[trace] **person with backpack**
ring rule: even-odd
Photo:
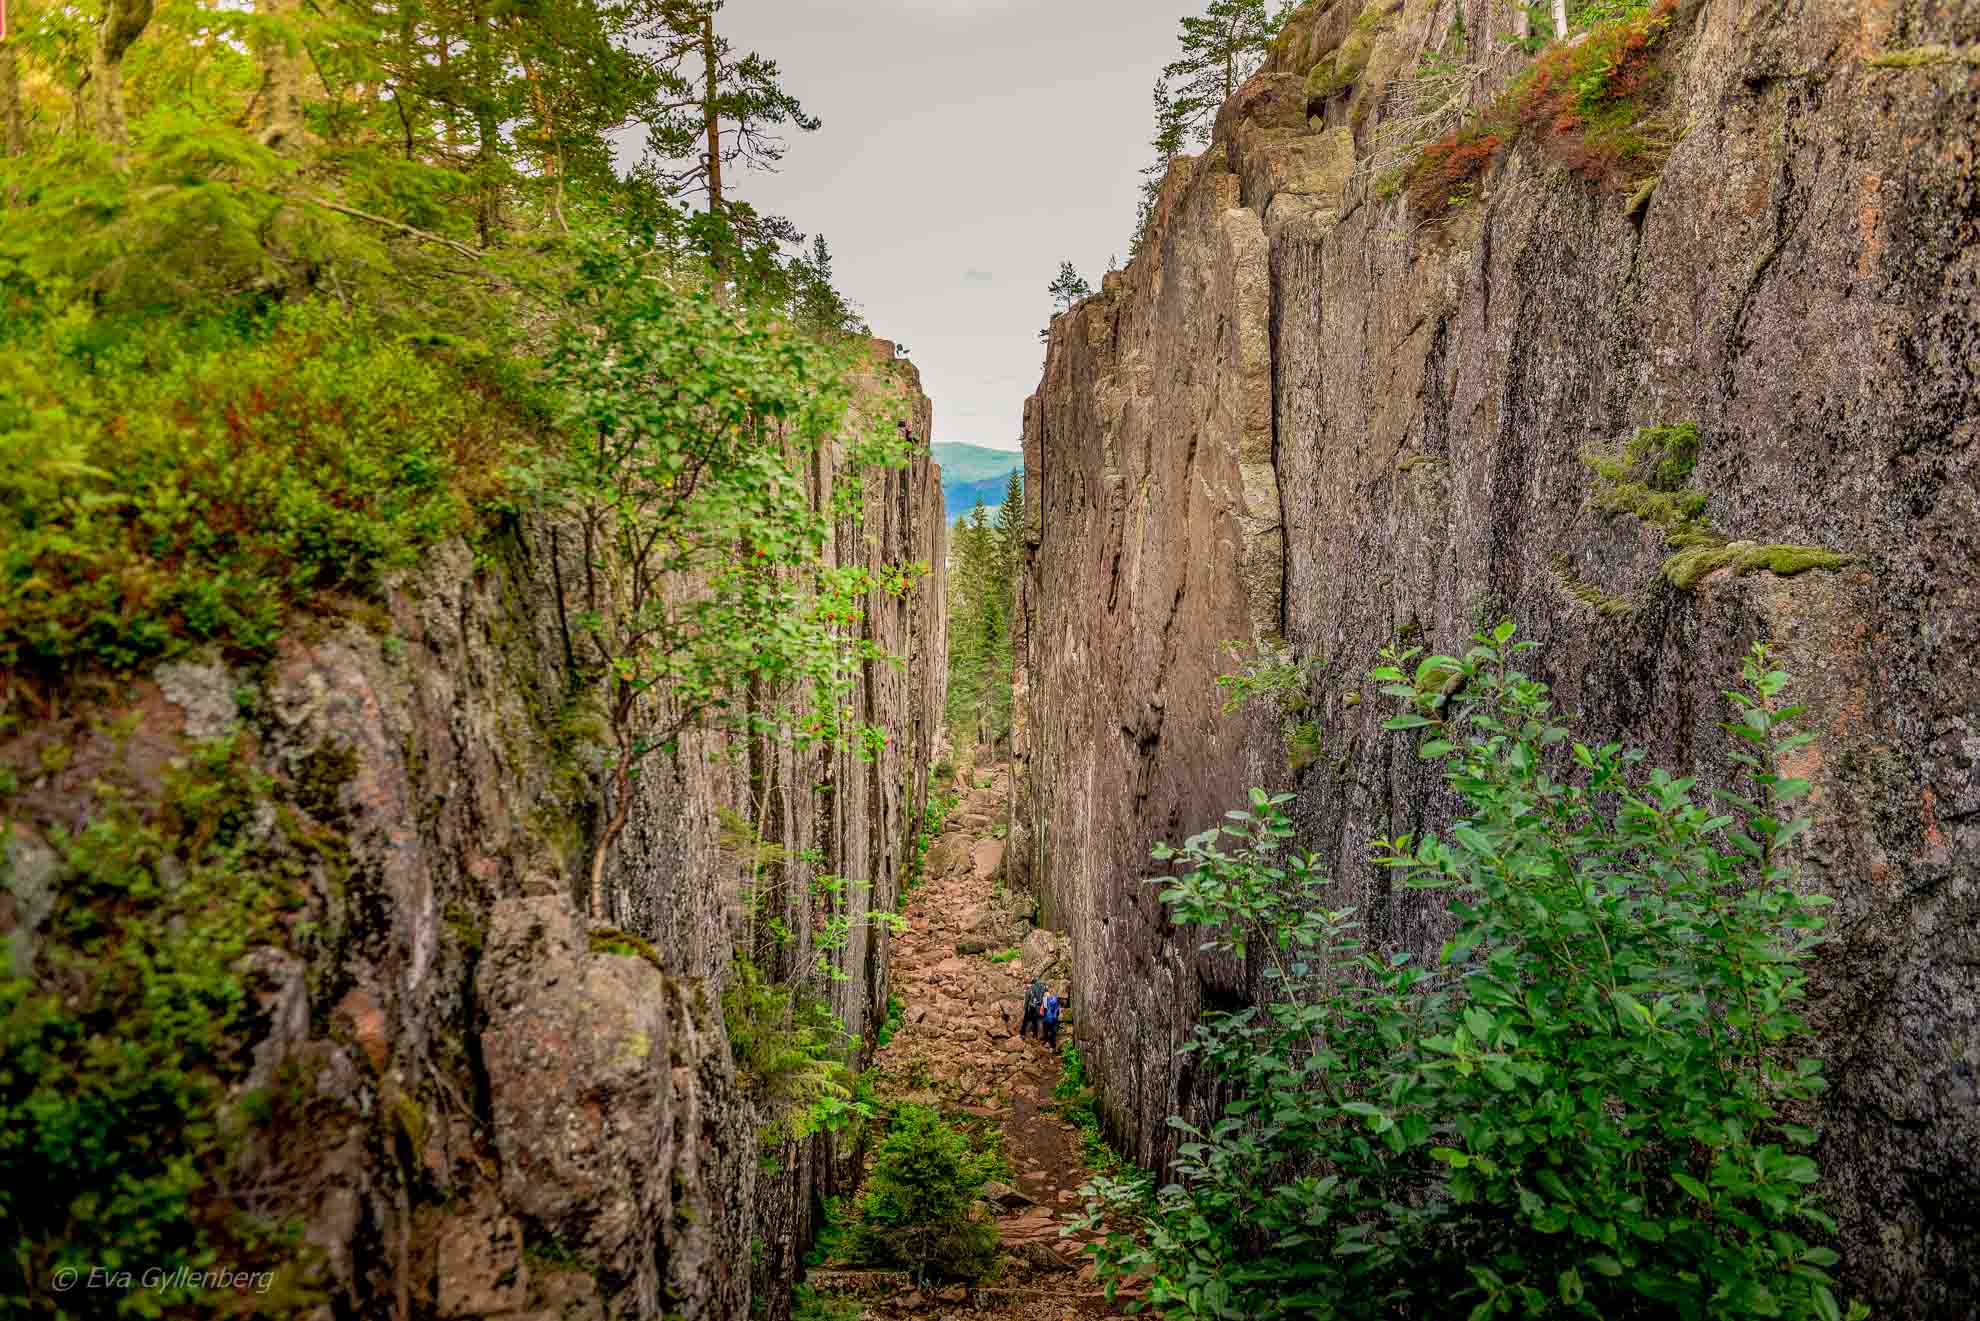
[[[1041,1012],[1047,993],[1046,987],[1040,978],[1035,975],[1026,992],[1023,1016],[1020,1028],[1020,1037],[1029,1036],[1041,1024]]]
[[[1044,1044],[1056,1053],[1058,1033],[1061,1016],[1061,1002],[1056,993],[1049,993],[1044,1000],[1041,1016]]]

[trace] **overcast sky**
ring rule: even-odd
[[[823,232],[834,254],[836,283],[861,309],[876,334],[908,346],[935,404],[936,439],[1015,449],[1020,439],[1023,398],[1037,386],[1043,348],[1036,335],[1051,313],[1046,288],[1062,259],[1071,259],[1096,287],[1111,254],[1124,260],[1151,123],[1150,89],[1156,73],[1173,52],[1179,17],[1201,7],[1192,0],[729,0],[719,20],[733,45],[779,60],[788,89],[825,122],[817,133],[794,135],[778,174],[743,174],[735,189],[763,210],[789,216],[805,233]]]

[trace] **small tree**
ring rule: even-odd
[[[897,1263],[911,1270],[923,1281],[932,1276],[971,1279],[984,1275],[996,1260],[997,1238],[994,1226],[974,1216],[973,1206],[990,1171],[964,1135],[929,1105],[902,1104],[873,1160],[859,1204],[861,1220],[856,1251],[867,1259]]]
[[[1064,313],[1081,300],[1091,295],[1092,287],[1069,260],[1062,262],[1056,277],[1047,287],[1054,301],[1054,316]],[[1049,326],[1041,329],[1039,339],[1043,341],[1049,339]]]
[[[1065,311],[1082,299],[1092,295],[1091,286],[1070,261],[1062,261],[1057,275],[1048,287],[1048,292],[1052,295],[1056,309],[1060,312]]]
[[[703,198],[707,215],[717,223],[708,240],[716,265],[721,266],[726,245],[720,223],[727,214],[723,167],[734,164],[771,170],[781,160],[785,147],[778,131],[787,126],[805,132],[815,131],[822,123],[781,86],[779,64],[755,52],[737,53],[717,29],[716,18],[725,0],[659,0],[643,36],[654,45],[653,63],[661,86],[641,116],[648,131],[647,154],[652,178],[674,196]]]
[[[1181,55],[1165,67],[1158,88],[1157,142],[1207,142],[1218,110],[1262,63],[1265,50],[1285,22],[1286,9],[1275,11],[1268,0],[1211,0],[1203,14],[1181,19]]]
[[[876,418],[845,449],[833,508],[814,508],[799,471],[815,452],[836,442],[847,423],[853,388],[849,358],[781,326],[767,312],[731,306],[709,290],[679,288],[651,276],[638,254],[618,245],[597,245],[583,255],[573,317],[551,357],[552,377],[567,393],[570,440],[524,479],[573,519],[580,540],[582,582],[559,585],[559,605],[575,682],[601,682],[611,744],[606,815],[591,860],[589,883],[593,920],[609,921],[604,865],[627,820],[633,779],[644,759],[701,722],[783,730],[802,740],[837,741],[855,733],[870,748],[883,736],[845,725],[841,698],[858,666],[884,654],[861,636],[862,604],[876,585],[865,569],[819,567],[831,520],[857,507],[862,467],[904,463],[906,447],[891,416]],[[798,690],[806,708],[767,712],[748,701],[752,688]]]

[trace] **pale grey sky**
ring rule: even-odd
[[[732,44],[779,60],[788,89],[825,122],[817,133],[792,135],[780,172],[743,174],[735,189],[763,210],[788,216],[806,233],[823,232],[834,253],[836,281],[880,335],[908,346],[935,404],[936,440],[1016,448],[1024,398],[1037,384],[1043,349],[1036,336],[1051,314],[1046,288],[1062,259],[1071,259],[1096,287],[1111,254],[1124,259],[1151,127],[1150,89],[1160,65],[1173,56],[1179,17],[1200,8],[1200,0],[729,0],[719,20]]]

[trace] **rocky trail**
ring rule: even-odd
[[[1063,1318],[1115,1314],[1086,1262],[1083,1238],[1061,1232],[1081,1209],[1080,1185],[1087,1179],[1077,1130],[1059,1115],[1053,1095],[1063,1061],[1034,1037],[1019,1037],[1024,987],[1034,973],[1064,996],[1071,965],[1064,938],[1030,926],[1027,901],[998,887],[1009,768],[979,769],[927,856],[925,881],[909,897],[903,912],[909,928],[894,939],[893,992],[904,1009],[902,1025],[873,1061],[882,1090],[901,1100],[935,1105],[956,1117],[973,1116],[999,1125],[1013,1183],[987,1188],[1005,1258],[995,1279],[975,1285],[932,1285],[923,1293],[904,1273],[814,1268],[808,1278],[814,1289],[861,1300],[869,1318],[1001,1317],[1011,1321],[1059,1321]],[[1077,1042],[1076,1012],[1061,1028],[1060,1050]]]

